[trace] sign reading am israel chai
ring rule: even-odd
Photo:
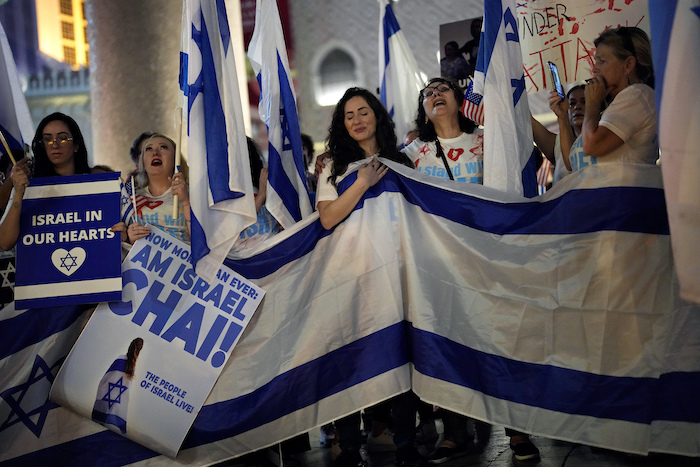
[[[120,221],[120,182],[117,173],[36,178],[32,179],[25,192],[20,223],[20,232],[17,242],[17,269],[15,283],[15,301],[18,308],[45,307],[116,300],[121,299],[121,239],[119,233],[110,232],[110,228]]]
[[[99,305],[63,365],[53,384],[50,397],[55,402],[99,423],[124,436],[165,455],[175,457],[194,420],[222,370],[228,358],[261,301],[265,292],[225,266],[220,269],[210,284],[196,276],[191,262],[189,246],[151,226],[151,235],[136,242],[122,265],[124,286],[123,300]]]

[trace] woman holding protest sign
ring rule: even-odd
[[[88,174],[92,172],[88,164],[88,155],[83,136],[78,125],[73,118],[58,111],[47,116],[40,122],[32,142],[32,148],[34,155],[33,168],[30,169],[25,159],[18,161],[12,171],[13,188],[11,207],[7,209],[0,225],[0,248],[8,250],[15,246],[19,234],[21,207],[25,189],[29,184],[29,178],[33,172],[33,177],[43,177]],[[112,227],[112,231],[122,231],[126,228],[122,222]]]
[[[139,162],[139,168],[136,177],[136,185],[135,202],[137,211],[138,221],[130,223],[127,228],[128,238],[131,243],[150,234],[150,230],[145,224],[150,224],[157,227],[183,242],[189,242],[190,236],[190,210],[188,186],[186,179],[182,172],[175,173],[175,156],[176,146],[173,140],[164,135],[155,133],[144,142]],[[173,217],[173,207],[175,199],[177,195],[178,204],[177,217]]]
[[[388,168],[379,161],[378,156],[410,166],[410,161],[397,150],[397,141],[391,118],[376,96],[363,88],[349,88],[334,109],[327,142],[332,161],[324,166],[318,180],[316,205],[324,228],[331,229],[344,220],[355,208],[367,191],[386,175]],[[414,445],[415,433],[415,407],[418,400],[411,391],[394,398],[391,403],[394,417],[394,442],[397,446],[396,466],[414,466],[423,460]],[[360,430],[360,414],[358,412],[335,421],[341,452],[334,462],[336,467],[354,467],[367,465],[359,451],[362,441]],[[343,179],[356,170],[358,178],[346,187],[339,186]],[[408,420],[396,419],[402,415],[409,415]]]
[[[594,42],[596,47],[593,77],[585,88],[586,105],[582,130],[583,150],[586,154],[596,157],[599,163],[617,161],[647,164],[654,164],[658,158],[658,149],[654,85],[654,75],[650,41],[646,33],[637,27],[620,27],[606,30]],[[610,103],[606,109],[601,111],[606,100]]]

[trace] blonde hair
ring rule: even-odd
[[[628,56],[632,56],[636,59],[635,73],[642,83],[654,88],[654,74],[651,47],[651,45],[648,35],[642,29],[635,27],[620,27],[609,29],[605,31],[593,42],[597,48],[601,43],[610,47],[614,55],[621,60],[625,60]]]
[[[137,173],[135,177],[137,186],[144,187],[148,185],[148,175],[145,168],[144,157],[145,149],[150,141],[155,138],[162,138],[167,140],[173,146],[173,155],[175,155],[177,150],[176,143],[169,137],[160,133],[154,133],[143,141],[141,153],[139,154],[138,167]],[[185,158],[181,157],[180,172],[184,175],[186,182],[188,179],[188,168]]]

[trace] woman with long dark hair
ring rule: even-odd
[[[88,164],[88,155],[83,136],[81,131],[74,119],[60,112],[56,112],[47,116],[40,122],[32,142],[32,149],[34,153],[33,177],[43,177],[88,174],[92,171]],[[29,184],[30,173],[24,161],[20,161],[13,169],[12,174],[14,189],[14,195],[0,226],[0,248],[8,250],[15,246],[19,232],[19,225],[22,201],[25,189]],[[116,224],[112,229],[118,231],[123,229],[123,225]]]
[[[322,225],[327,229],[334,227],[350,214],[367,190],[378,182],[389,169],[376,158],[381,157],[410,166],[410,161],[397,150],[397,139],[390,116],[379,100],[368,90],[360,88],[349,88],[339,102],[334,111],[327,141],[332,162],[325,166],[319,178],[316,202]],[[356,181],[340,195],[338,191],[338,183],[356,169],[358,173]]]

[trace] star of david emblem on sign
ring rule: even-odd
[[[48,399],[50,388],[55,378],[53,372],[58,370],[63,361],[63,357],[51,367],[37,354],[28,379],[17,386],[7,389],[0,394],[10,408],[10,413],[0,426],[0,432],[18,423],[22,423],[38,438],[40,436],[49,411],[59,406]]]
[[[120,377],[116,383],[109,383],[108,391],[107,392],[102,399],[103,401],[108,402],[109,409],[112,409],[113,405],[121,403],[121,397],[124,392],[129,388],[123,384],[123,377]]]

